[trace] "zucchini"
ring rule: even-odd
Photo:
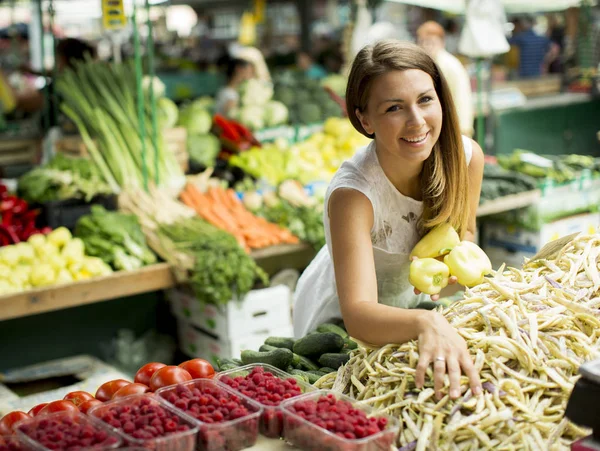
[[[278,348],[274,350],[266,352],[260,352],[249,350],[245,350],[241,352],[241,359],[244,364],[259,363],[269,364],[277,368],[284,370],[290,366],[293,360],[293,353],[288,349],[282,348]]]
[[[345,330],[338,326],[334,324],[328,323],[324,323],[317,327],[317,331],[321,333],[324,333],[329,332],[334,333],[342,337],[342,338],[346,340],[349,336],[347,332]]]
[[[326,353],[321,355],[319,359],[319,363],[325,367],[338,368],[348,362],[350,357],[347,353]]]
[[[307,358],[294,353],[294,362],[296,362],[294,365],[296,369],[308,371],[309,370],[316,370],[320,369],[318,365]]]
[[[294,338],[286,337],[269,337],[265,340],[264,344],[272,346],[278,348],[286,348],[292,350],[294,344],[296,340]]]
[[[260,345],[259,352],[269,352],[279,348],[266,344]]]
[[[344,345],[344,339],[335,333],[328,332],[324,333],[317,333],[306,336],[296,341],[293,347],[294,353],[307,357],[317,357],[326,353],[337,353],[341,351]]]

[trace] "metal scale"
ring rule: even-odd
[[[577,441],[571,445],[571,451],[600,451],[600,359],[583,364],[578,371],[582,376],[575,385],[567,405],[565,416],[575,424],[593,429],[592,435]]]

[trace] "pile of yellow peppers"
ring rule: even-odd
[[[430,295],[438,294],[442,289],[448,285],[451,276],[456,277],[459,284],[468,287],[473,287],[483,282],[486,275],[492,272],[492,266],[490,260],[483,250],[473,242],[467,241],[461,241],[459,236],[453,227],[449,224],[443,224],[433,229],[417,243],[410,255],[411,259],[416,258],[410,264],[409,281],[417,290]],[[439,260],[443,256],[443,261]]]

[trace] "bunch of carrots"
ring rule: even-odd
[[[299,242],[298,238],[293,235],[287,230],[254,215],[245,208],[232,189],[225,189],[218,187],[209,187],[204,194],[192,183],[188,183],[180,195],[182,202],[193,209],[204,219],[215,226],[232,234],[243,248],[248,252],[252,249],[258,249],[274,245],[287,243],[294,244]]]

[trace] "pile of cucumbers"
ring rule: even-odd
[[[262,363],[271,365],[284,371],[306,382],[312,384],[325,375],[337,371],[339,367],[348,362],[350,352],[358,347],[357,343],[351,340],[345,329],[338,325],[330,323],[324,323],[304,337],[299,339],[284,337],[268,337],[258,351],[248,350],[241,351],[241,359],[225,359],[220,362],[219,369],[221,371],[232,369],[242,365],[254,363]]]

